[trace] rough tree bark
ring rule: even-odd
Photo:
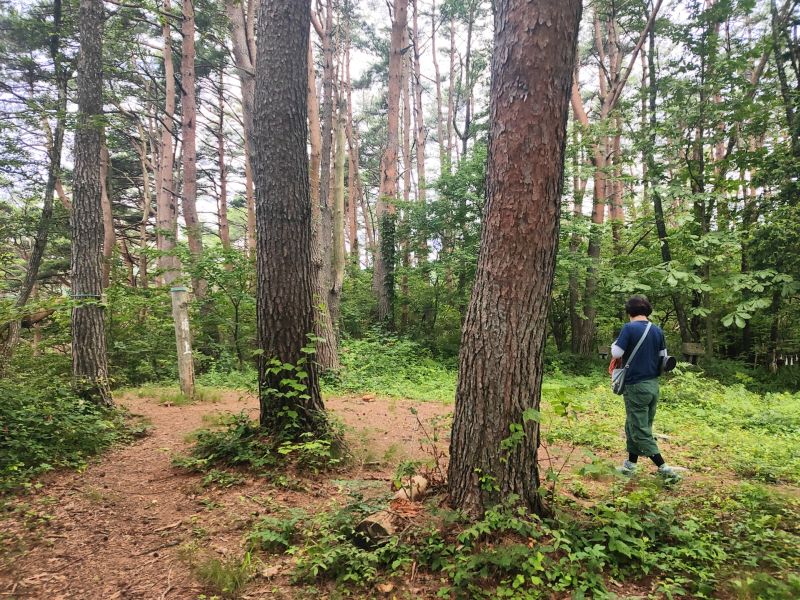
[[[491,505],[514,493],[529,510],[542,513],[537,462],[540,426],[530,411],[538,409],[541,394],[542,358],[557,246],[568,105],[581,7],[581,0],[542,0],[533,6],[525,0],[497,0],[490,105],[490,126],[486,205],[475,284],[463,330],[448,476],[450,504],[477,518]],[[512,423],[521,425],[524,436],[516,443],[506,443]]]
[[[307,64],[309,37],[310,0],[262,0],[259,23],[254,111],[253,164],[256,188],[257,247],[257,327],[259,348],[262,352],[259,361],[260,420],[263,427],[274,434],[285,435],[288,417],[282,407],[287,406],[298,413],[296,433],[319,432],[324,425],[324,406],[321,398],[316,364],[311,359],[305,366],[306,397],[285,397],[293,390],[284,383],[288,373],[270,370],[271,359],[295,365],[306,355],[302,352],[314,327],[313,289],[315,276],[311,259],[311,211],[307,146]]]
[[[114,405],[109,386],[104,315],[102,300],[102,259],[103,231],[100,172],[102,123],[103,115],[102,41],[104,12],[102,0],[80,0],[79,12],[80,51],[78,65],[77,98],[78,111],[75,135],[73,185],[73,209],[71,217],[72,244],[71,273],[72,295],[74,304],[71,317],[72,337],[72,367],[75,389],[80,395],[97,404],[108,406]]]
[[[395,0],[389,59],[388,88],[387,145],[382,157],[377,211],[379,234],[379,247],[375,253],[373,276],[373,287],[378,300],[377,305],[378,319],[391,328],[394,324],[394,282],[396,208],[394,203],[397,197],[400,98],[401,94],[403,36],[407,26],[407,16],[408,0]]]

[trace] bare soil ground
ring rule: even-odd
[[[0,519],[0,598],[58,600],[197,599],[210,594],[198,581],[191,568],[193,556],[241,557],[244,537],[254,521],[278,507],[301,507],[308,511],[338,502],[355,485],[388,491],[394,466],[400,460],[425,456],[419,445],[425,437],[409,408],[417,408],[421,422],[427,425],[437,416],[450,414],[451,407],[440,404],[385,400],[368,396],[328,399],[326,405],[344,420],[357,461],[347,472],[286,482],[273,482],[250,478],[245,484],[229,488],[203,487],[201,474],[190,474],[171,466],[172,456],[187,450],[189,433],[207,425],[209,414],[246,411],[255,417],[258,403],[250,396],[227,391],[219,402],[166,407],[153,399],[125,396],[119,402],[152,423],[151,434],[130,446],[117,447],[89,465],[83,473],[58,472],[41,479],[35,490],[12,501]],[[243,598],[305,598],[308,591],[288,585],[288,567],[275,558],[246,588]],[[313,597],[328,597],[324,590]]]

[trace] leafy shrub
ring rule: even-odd
[[[248,542],[251,548],[273,553],[284,552],[294,545],[298,534],[298,525],[305,516],[304,511],[294,510],[286,517],[278,518],[270,516],[260,519],[254,526],[248,536]]]
[[[57,468],[79,468],[85,465],[87,459],[119,441],[123,441],[137,432],[127,426],[123,411],[102,409],[73,395],[68,386],[56,383],[49,385],[29,385],[7,380],[0,382],[0,464],[0,491],[8,491],[23,485],[36,475]]]
[[[345,450],[341,443],[342,435],[341,426],[331,419],[327,437],[316,437],[310,433],[300,434],[297,441],[283,441],[266,434],[257,421],[251,419],[243,412],[236,415],[231,414],[220,419],[221,429],[204,429],[197,431],[191,457],[178,457],[172,462],[175,466],[203,472],[213,465],[232,466],[243,466],[259,472],[264,472],[282,463],[289,463],[300,469],[317,471],[335,466],[340,463]]]

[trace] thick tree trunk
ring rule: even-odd
[[[80,50],[78,66],[77,99],[78,110],[74,144],[73,209],[71,217],[72,243],[71,275],[73,306],[71,321],[72,331],[72,367],[75,388],[80,395],[97,404],[108,406],[114,405],[109,386],[104,315],[102,300],[102,261],[103,231],[100,171],[103,103],[102,94],[103,87],[102,68],[103,0],[80,0],[79,11]]]
[[[52,219],[55,190],[60,186],[61,159],[67,110],[67,88],[69,77],[63,67],[61,59],[61,48],[62,4],[61,0],[54,0],[53,9],[53,27],[49,42],[49,52],[54,64],[54,75],[57,91],[55,127],[48,145],[48,174],[44,192],[42,209],[22,286],[15,302],[17,309],[25,306],[33,293],[46,247]],[[20,321],[14,320],[9,323],[0,350],[0,374],[10,361],[20,336]]]
[[[450,504],[473,516],[480,516],[487,507],[514,493],[529,510],[542,513],[537,460],[539,437],[538,410],[541,392],[542,358],[557,246],[568,104],[581,8],[581,0],[542,0],[533,9],[526,0],[497,0],[496,7],[490,110],[490,134],[487,176],[487,199],[475,284],[463,330],[448,476]],[[520,426],[521,437],[509,444],[509,433],[513,424]]]
[[[257,326],[259,347],[262,353],[259,359],[259,391],[262,426],[275,435],[296,437],[305,432],[319,432],[324,425],[324,406],[320,394],[317,367],[313,359],[301,366],[303,375],[272,369],[272,360],[299,366],[303,359],[310,358],[304,351],[314,327],[313,291],[315,275],[311,259],[311,210],[307,145],[308,48],[309,40],[310,0],[263,0],[258,25],[258,44],[254,111],[253,163],[256,186],[257,243]],[[307,387],[305,395],[288,396],[294,389],[285,383],[286,378],[294,380],[298,377]],[[284,409],[285,405],[298,415],[294,421]]]
[[[375,253],[373,276],[373,288],[377,297],[377,305],[378,319],[390,328],[394,325],[396,214],[395,202],[397,197],[399,134],[399,119],[403,57],[402,52],[402,42],[407,25],[408,0],[395,0],[389,59],[388,90],[387,143],[381,162],[379,194],[377,202],[377,212],[379,232],[379,247]]]

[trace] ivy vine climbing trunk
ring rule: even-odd
[[[259,370],[260,420],[263,427],[275,434],[285,435],[290,424],[292,433],[319,432],[324,425],[324,407],[321,397],[316,363],[311,359],[301,371],[290,374],[272,367],[272,361],[297,366],[306,355],[304,351],[314,327],[313,291],[315,275],[311,259],[312,230],[307,139],[308,54],[310,11],[310,0],[262,0],[259,22],[254,110],[253,164],[256,193],[257,244],[257,332],[260,351]],[[299,379],[306,385],[306,393],[298,395],[292,385]]]
[[[392,329],[394,325],[396,219],[396,206],[398,179],[399,125],[402,71],[403,65],[403,39],[407,24],[408,0],[395,0],[389,57],[387,133],[386,148],[381,159],[379,195],[377,203],[378,233],[378,248],[375,254],[373,277],[373,288],[377,297],[377,307],[378,319]]]
[[[513,494],[531,511],[542,513],[537,458],[539,439],[538,409],[541,393],[542,363],[557,245],[566,135],[566,124],[582,0],[542,0],[533,6],[525,0],[497,0],[490,100],[490,129],[487,174],[487,196],[475,283],[463,329],[448,475],[449,498],[452,506],[477,518],[489,506]]]
[[[100,170],[103,110],[102,43],[104,11],[102,0],[81,0],[79,7],[80,52],[78,62],[77,97],[78,112],[75,132],[73,186],[71,281],[73,304],[71,320],[72,336],[72,367],[74,383],[77,393],[94,403],[107,406],[114,405],[109,386],[102,286],[103,223],[102,219]]]

